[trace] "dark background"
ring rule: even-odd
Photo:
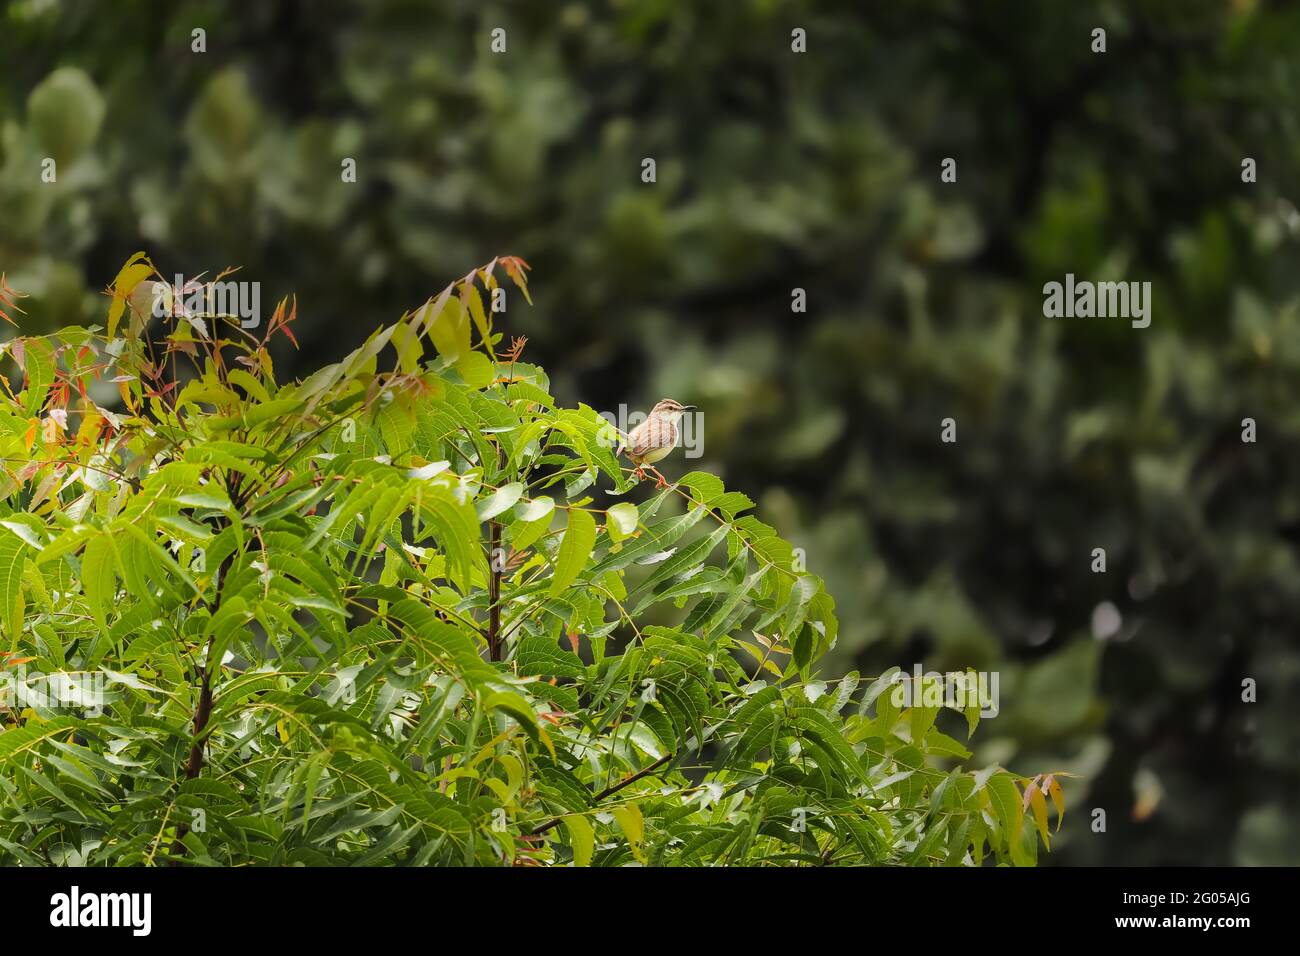
[[[829,672],[971,668],[999,671],[1002,714],[980,726],[976,758],[1027,773],[1069,769],[1067,823],[1046,864],[1300,864],[1300,211],[1300,5],[1266,0],[787,2],[781,0],[538,2],[92,2],[17,0],[0,4],[0,271],[27,293],[27,331],[104,320],[103,288],[130,254],[144,248],[168,275],[245,267],[237,278],[261,282],[264,312],[283,294],[298,294],[300,352],[281,355],[281,372],[309,373],[493,255],[516,254],[531,262],[535,307],[512,296],[504,328],[530,338],[525,357],[545,365],[563,402],[644,409],[666,394],[704,409],[704,458],[664,463],[669,476],[699,466],[719,473],[800,548],[837,598],[842,630]],[[1082,279],[1151,281],[1155,300],[1149,329],[1115,318],[1044,318],[1041,286],[1070,272]],[[956,419],[958,443],[939,442],[941,419]],[[942,158],[958,160],[958,182],[940,182]],[[342,158],[357,159],[358,182],[341,183]],[[45,156],[57,159],[57,184],[39,180]],[[490,52],[493,28],[507,29],[507,53]],[[641,182],[642,158],[657,159],[657,183]],[[807,313],[791,313],[792,288],[807,290]],[[1107,810],[1106,833],[1089,829],[1093,807]],[[793,28],[807,30],[807,53],[791,52]],[[206,29],[207,53],[191,52],[192,29]],[[1242,182],[1242,158],[1257,161],[1258,182]],[[1107,549],[1107,573],[1090,570],[1095,547]],[[1242,702],[1243,679],[1258,682],[1258,703]],[[1107,52],[1091,52],[1093,28],[1106,29]],[[1257,421],[1258,441],[1241,442],[1244,417]]]

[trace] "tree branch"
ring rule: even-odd
[[[635,782],[647,776],[674,757],[675,753],[668,753],[646,767],[621,782],[609,787],[595,795],[593,802],[598,803]],[[556,817],[531,831],[529,835],[534,836],[540,835],[557,826],[562,822],[562,817]]]
[[[489,659],[494,662],[501,660],[500,615],[500,586],[505,564],[505,559],[497,557],[501,549],[502,531],[500,522],[493,520],[489,522],[489,618],[487,636]]]

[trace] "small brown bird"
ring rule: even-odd
[[[625,443],[619,446],[618,455],[626,450],[628,457],[636,467],[637,478],[645,478],[644,467],[655,463],[666,457],[679,441],[678,423],[687,410],[694,409],[694,405],[684,405],[672,399],[663,399],[654,406],[646,420],[634,428],[628,435]],[[656,487],[663,487],[666,483],[656,469]]]

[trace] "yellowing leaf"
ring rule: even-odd
[[[635,804],[629,804],[612,809],[612,813],[628,841],[629,847],[634,856],[639,862],[644,863],[646,858],[642,846],[644,835],[644,821],[639,807]]]
[[[1028,794],[1035,824],[1046,846],[1050,847],[1050,838],[1051,834],[1048,826],[1046,800],[1040,787],[1036,784],[1031,782],[1028,786]]]
[[[475,389],[484,388],[491,384],[495,376],[495,367],[490,359],[478,352],[466,352],[456,361],[454,366],[457,372],[468,386]]]
[[[1047,784],[1048,792],[1052,799],[1058,817],[1057,828],[1058,832],[1063,821],[1065,809],[1065,805],[1062,788],[1060,784],[1053,775],[1049,775],[1044,782]]]
[[[127,262],[119,272],[112,286],[113,293],[108,315],[107,336],[111,340],[115,335],[116,329],[129,297],[138,285],[154,272],[154,268],[144,252],[137,252]]]
[[[470,325],[468,316],[460,299],[451,296],[446,302],[434,318],[429,330],[429,334],[439,355],[453,362],[470,352]]]
[[[468,309],[485,348],[491,348],[491,333],[489,321],[485,313],[481,297],[477,289],[471,283],[466,283],[462,290],[462,298],[467,304]]]
[[[573,865],[577,867],[585,867],[590,865],[594,850],[594,834],[593,829],[585,817],[578,815],[569,815],[561,819],[569,834],[574,857]]]

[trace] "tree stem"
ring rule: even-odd
[[[487,636],[489,659],[495,662],[501,660],[500,617],[500,587],[505,561],[499,554],[501,550],[502,530],[500,523],[494,520],[489,523],[489,618]]]
[[[211,715],[213,701],[212,676],[214,669],[220,667],[220,662],[213,662],[211,658],[216,637],[215,632],[209,640],[205,655],[205,662],[200,671],[201,680],[199,698],[193,721],[194,740],[191,747],[185,773],[186,779],[195,779],[202,770],[205,741],[202,737]],[[233,560],[233,553],[223,560],[216,583],[217,594],[209,606],[210,613],[215,616],[221,605],[221,591]]]

